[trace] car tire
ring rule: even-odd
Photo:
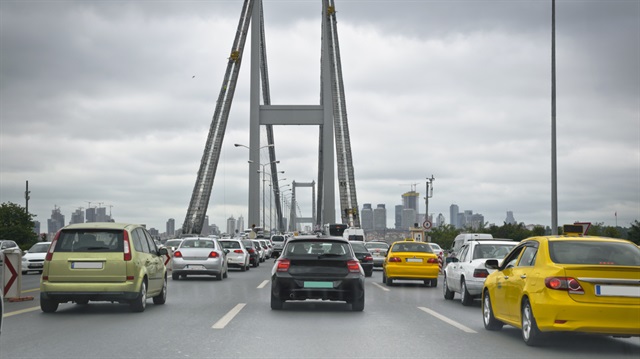
[[[461,293],[460,291],[461,297],[461,302],[463,306],[468,306],[472,305],[474,298],[469,293],[467,289],[465,280],[463,279],[462,278],[461,285]]]
[[[385,284],[386,284],[386,280],[387,280],[384,270],[383,272],[382,275],[382,283]]]
[[[538,327],[529,301],[526,297],[523,301],[521,312],[521,324],[522,336],[525,343],[529,346],[535,346],[539,345],[543,336]]]
[[[362,311],[364,310],[365,302],[365,298],[364,291],[358,289],[354,291],[351,305],[352,307],[352,311]]]
[[[220,273],[216,274],[215,277],[216,280],[221,281],[223,279],[223,275],[221,271]]]
[[[385,282],[387,286],[393,286],[393,279],[387,277]]]
[[[271,295],[271,303],[270,301],[271,309],[274,310],[281,310],[283,307],[283,301],[278,297],[273,294],[273,290],[272,288]]]
[[[435,279],[431,279],[430,284],[431,287],[437,287],[438,282],[437,278]]]
[[[455,293],[449,289],[447,284],[446,275],[444,276],[443,285],[443,291],[444,299],[448,300],[452,300],[454,297],[454,295]]]
[[[21,274],[24,275],[28,273],[28,271],[22,271]]]
[[[224,279],[228,278],[228,268],[226,268],[224,273],[223,274],[223,278],[226,278]]]
[[[41,310],[45,313],[54,313],[57,309],[59,304],[57,301],[49,299],[45,299],[41,297],[40,300],[40,304]]]
[[[366,271],[365,273],[365,277],[372,277],[373,271],[374,270],[369,270],[371,271]]]
[[[483,320],[484,326],[486,330],[494,331],[501,330],[504,324],[504,323],[496,319],[493,312],[491,302],[490,296],[488,290],[485,290],[483,297],[482,312],[483,310]]]
[[[131,301],[130,304],[130,309],[134,312],[142,312],[146,309],[147,289],[146,278],[143,280],[141,284],[140,291],[138,297]]]
[[[241,271],[244,272],[248,270],[248,266],[247,266],[243,264],[241,268]]]
[[[162,290],[161,291],[158,295],[153,297],[153,303],[156,305],[160,305],[165,304],[167,295],[167,277],[165,276]]]
[[[176,272],[172,273],[172,280],[179,280],[180,276],[176,273],[174,273]]]
[[[256,259],[253,263],[252,265],[254,268],[258,266],[258,260]]]

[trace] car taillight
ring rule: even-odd
[[[176,251],[173,253],[173,257],[182,258],[182,253],[180,251]]]
[[[571,277],[546,277],[545,280],[545,286],[550,289],[557,290],[565,290],[573,294],[584,294],[584,290],[581,286],[579,282],[575,279]]]
[[[366,255],[364,258],[365,261],[372,261],[373,259],[374,258],[370,255]]]
[[[290,260],[286,259],[279,259],[277,262],[277,272],[287,272],[290,266]]]
[[[437,258],[429,258],[427,261],[427,263],[438,263],[438,262]]]
[[[473,277],[478,278],[486,278],[489,274],[489,272],[485,269],[475,269],[473,275]]]
[[[244,252],[240,249],[236,249],[235,251],[234,249],[234,253],[242,254]]]
[[[392,262],[401,262],[402,260],[398,257],[392,257],[387,261]]]
[[[132,260],[132,256],[130,246],[129,238],[127,230],[123,230],[123,234],[124,252],[124,261],[130,261]]]
[[[359,261],[355,260],[349,260],[347,263],[347,265],[349,272],[353,272],[354,273],[360,272],[361,268],[359,263],[360,263]]]
[[[51,261],[54,250],[55,247],[60,235],[60,231],[59,230],[56,234],[54,239],[51,244],[45,257],[45,261]]]
[[[208,257],[211,258],[215,258],[219,257],[219,254],[217,252],[213,251],[211,251]]]

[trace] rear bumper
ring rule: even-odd
[[[301,278],[293,278],[290,276],[280,276],[276,275],[272,277],[272,284],[271,288],[273,296],[283,301],[290,300],[296,300],[317,299],[335,301],[345,301],[350,303],[364,295],[364,278],[360,275],[345,278],[335,279],[330,279],[308,278],[308,280]],[[331,288],[305,288],[305,282],[332,282]]]
[[[132,281],[117,283],[71,283],[43,282],[40,288],[41,292],[40,294],[41,298],[63,302],[83,300],[100,301],[126,301],[134,299],[139,296],[139,285]]]
[[[386,264],[388,265],[385,268],[385,274],[387,278],[396,279],[416,280],[427,279],[434,279],[438,278],[439,272],[439,266],[435,265],[426,267],[419,267],[399,266]]]

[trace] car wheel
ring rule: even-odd
[[[488,290],[485,290],[483,297],[483,303],[482,307],[483,315],[483,320],[484,326],[486,330],[494,331],[502,329],[504,324],[500,321],[496,319],[493,313],[489,292]]]
[[[165,304],[167,295],[167,279],[165,275],[162,291],[157,296],[153,297],[153,303],[156,305],[160,305]]]
[[[393,286],[393,279],[387,277],[385,282],[387,286]]]
[[[228,278],[228,268],[226,268],[224,273],[223,274],[223,278]]]
[[[525,343],[530,346],[535,346],[540,344],[541,338],[543,336],[538,327],[532,311],[531,306],[529,300],[525,298],[523,303],[521,316],[522,332],[522,336]]]
[[[139,294],[137,298],[131,301],[130,305],[130,309],[134,312],[142,312],[144,311],[146,307],[147,291],[146,279],[144,279],[141,284],[140,290]]]
[[[445,299],[448,300],[452,300],[454,296],[455,293],[451,291],[448,287],[446,277],[446,275],[445,275],[443,283],[443,294]]]
[[[176,273],[174,273],[176,272],[172,273],[172,280],[179,280],[180,276]]]
[[[49,299],[45,299],[41,297],[40,299],[40,303],[41,309],[44,313],[54,313],[57,309],[59,304],[57,301]]]
[[[352,307],[352,311],[362,311],[364,310],[365,302],[365,298],[364,291],[358,289],[354,291],[351,305]]]
[[[430,284],[431,287],[437,287],[438,279],[437,281],[437,277],[436,279],[431,279]]]
[[[223,275],[222,272],[219,273],[215,275],[216,280],[221,281],[223,279]]]
[[[385,273],[383,270],[382,277],[382,282],[383,284],[386,283],[387,278],[386,277]]]
[[[241,271],[244,272],[248,270],[248,266],[243,264],[241,268]]]
[[[23,271],[21,272],[23,276],[24,275],[28,273],[28,271]]]
[[[271,291],[271,303],[270,303],[272,311],[273,310],[281,310],[283,307],[283,301],[278,297],[273,294],[273,288]]]
[[[372,270],[365,272],[365,277],[371,277],[373,273],[373,270]]]
[[[470,295],[466,287],[466,283],[464,279],[462,279],[461,286],[461,299],[462,305],[466,306],[470,306],[473,302],[473,296]]]

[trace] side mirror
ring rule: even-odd
[[[497,259],[489,259],[485,261],[485,267],[489,269],[498,269],[499,265],[499,264]]]
[[[231,251],[229,249],[224,249],[225,254],[227,254]]]
[[[444,259],[446,264],[450,263],[454,263],[459,262],[459,259],[455,257],[448,257]]]
[[[164,255],[169,256],[169,255],[168,251],[166,247],[162,247],[158,249],[158,255],[160,256]]]

